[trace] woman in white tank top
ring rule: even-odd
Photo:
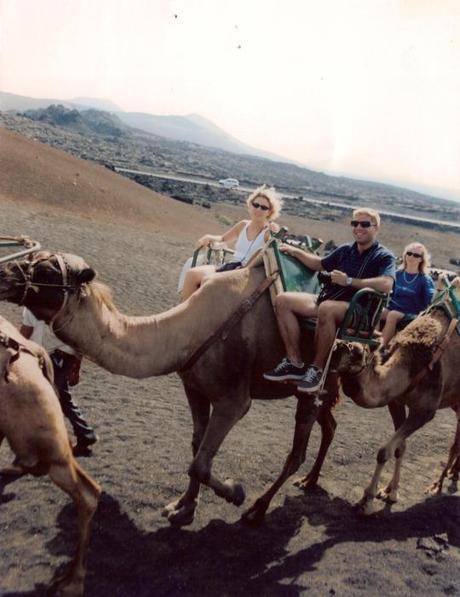
[[[229,243],[235,242],[235,252],[232,258],[232,263],[235,263],[235,269],[239,266],[245,266],[253,254],[264,245],[269,238],[271,231],[276,232],[280,229],[274,221],[280,213],[282,202],[277,196],[273,188],[268,188],[264,185],[250,194],[247,200],[250,220],[243,220],[234,225],[231,229],[221,235],[212,235],[208,234],[199,239],[196,248],[222,242]],[[215,265],[205,265],[190,269],[185,276],[181,299],[186,300],[192,293],[200,287],[205,277],[215,272]]]

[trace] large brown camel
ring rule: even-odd
[[[211,472],[212,461],[229,431],[248,410],[252,399],[276,399],[293,395],[296,386],[266,382],[261,374],[275,365],[283,355],[283,348],[268,292],[263,292],[250,311],[225,333],[227,339],[218,338],[193,364],[189,360],[194,353],[266,279],[262,267],[253,267],[220,274],[211,278],[185,302],[163,313],[146,317],[128,317],[115,308],[106,286],[94,280],[95,272],[79,257],[67,253],[29,261],[25,259],[7,264],[0,269],[0,299],[26,305],[38,317],[52,323],[55,333],[63,340],[109,371],[135,378],[163,375],[177,370],[182,379],[193,418],[193,460],[189,468],[189,487],[179,499],[165,507],[164,514],[172,524],[184,525],[192,522],[197,504],[200,484],[208,485],[216,494],[237,505],[244,501],[244,492],[241,485],[230,480],[222,481]],[[325,454],[334,434],[335,422],[330,410],[337,396],[337,381],[331,376],[322,406],[309,400],[298,400],[295,430],[292,449],[277,480],[244,515],[246,522],[257,523],[262,520],[272,498],[287,478],[296,472],[304,460],[311,429],[317,419],[322,429],[321,451],[308,479],[312,485],[316,482]],[[312,337],[305,347],[306,355],[313,348]]]
[[[60,595],[75,596],[82,595],[86,570],[85,560],[89,542],[91,521],[101,492],[100,488],[80,466],[73,456],[60,405],[52,383],[53,373],[52,366],[46,351],[35,343],[24,338],[15,327],[0,316],[0,445],[5,437],[15,455],[19,471],[37,476],[48,474],[54,483],[71,497],[77,509],[79,522],[79,536],[76,554],[62,575],[55,576],[51,586],[52,590]]]
[[[386,496],[390,502],[396,501],[399,482],[401,463],[408,437],[432,419],[438,409],[452,407],[458,414],[460,390],[460,337],[455,328],[456,319],[452,320],[442,309],[436,308],[415,320],[392,340],[390,355],[383,355],[380,350],[372,354],[360,343],[339,343],[337,347],[334,362],[340,376],[343,391],[357,404],[366,408],[376,408],[392,403],[407,407],[408,414],[389,441],[378,451],[376,468],[370,484],[366,487],[360,505],[364,514],[374,512],[374,498]],[[450,468],[454,474],[458,464],[459,437],[457,424],[456,437],[449,454],[449,460],[438,482],[432,486],[432,492],[439,492],[444,479]],[[385,464],[394,455],[396,459],[394,474],[387,487],[379,493],[378,484]]]

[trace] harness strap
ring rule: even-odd
[[[10,381],[8,377],[10,364],[17,360],[19,357],[21,352],[27,353],[35,357],[40,361],[39,356],[34,353],[24,345],[18,342],[6,334],[4,333],[0,333],[0,345],[6,348],[10,352],[11,356],[8,361],[4,375],[6,382]]]
[[[453,318],[450,322],[445,334],[441,341],[437,346],[434,352],[430,363],[417,373],[417,375],[412,379],[407,392],[411,391],[411,390],[421,382],[428,373],[428,372],[433,370],[435,364],[441,357],[449,342],[453,332],[456,327],[458,320]]]
[[[57,330],[54,329],[54,324],[57,317],[64,309],[68,301],[69,296],[68,287],[69,289],[68,280],[68,272],[63,258],[60,253],[56,253],[55,257],[61,271],[62,281],[63,296],[63,300],[62,304],[60,308],[54,315],[51,319],[49,323],[51,329],[54,334]],[[62,327],[58,329],[62,329]]]
[[[219,339],[225,341],[229,335],[230,331],[244,316],[254,305],[260,297],[271,285],[279,274],[276,272],[262,281],[262,282],[249,297],[242,301],[238,307],[222,325],[214,332],[195,350],[187,361],[178,371],[183,372],[191,368],[196,362],[207,350],[211,345]]]

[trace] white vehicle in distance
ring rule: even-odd
[[[224,178],[226,179],[221,179],[218,181],[220,186],[222,186],[229,189],[239,187],[239,182],[237,179],[233,178]]]

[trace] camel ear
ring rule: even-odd
[[[95,278],[96,274],[95,270],[89,267],[88,267],[76,273],[76,278],[79,285],[81,285],[87,283],[91,281]]]

